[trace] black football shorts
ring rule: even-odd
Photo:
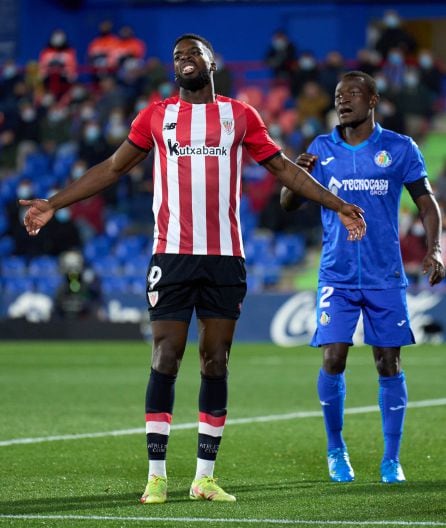
[[[152,256],[147,275],[147,298],[151,320],[176,320],[189,322],[195,308],[198,318],[217,318],[237,320],[240,316],[241,306],[247,291],[245,262],[243,258],[234,256],[201,255],[156,254]]]

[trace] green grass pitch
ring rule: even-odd
[[[316,379],[320,364],[320,351],[308,347],[280,348],[270,344],[234,344],[231,355],[229,413],[215,472],[221,486],[238,497],[236,504],[221,504],[189,501],[188,491],[195,469],[199,365],[195,343],[189,344],[176,386],[176,400],[168,454],[169,501],[163,505],[141,505],[138,500],[146,482],[147,468],[144,427],[144,398],[151,353],[149,344],[132,342],[0,342],[0,527],[28,528],[41,527],[82,528],[151,527],[264,527],[279,526],[344,527],[446,526],[446,345],[409,346],[403,350],[403,366],[407,376],[411,406],[407,412],[401,459],[408,481],[401,485],[384,485],[379,482],[379,466],[382,450],[380,415],[377,411],[377,377],[370,348],[352,347],[348,363],[345,435],[357,480],[350,484],[329,483],[325,455],[325,437],[316,390]]]

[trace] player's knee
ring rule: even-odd
[[[329,355],[324,357],[323,364],[323,369],[329,374],[334,375],[343,373],[346,367],[346,362],[345,358],[341,358],[335,355]]]
[[[167,344],[165,343],[154,347],[152,357],[152,368],[159,372],[163,374],[174,376],[177,374],[181,363],[182,352],[172,347],[167,346]]]
[[[202,354],[201,357],[201,371],[205,376],[212,377],[222,377],[226,375],[228,362],[228,353],[221,353],[219,354],[214,354],[210,355]]]

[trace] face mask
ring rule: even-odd
[[[27,108],[23,110],[21,114],[22,120],[25,122],[30,122],[34,120],[36,116],[36,111],[32,108]]]
[[[299,65],[302,70],[309,70],[315,67],[315,62],[312,58],[308,57],[304,57],[299,60]]]
[[[66,222],[70,220],[71,216],[70,210],[67,208],[62,208],[64,209],[59,209],[55,214],[56,219],[60,222]]]
[[[84,107],[81,112],[80,115],[81,119],[85,121],[87,121],[93,118],[95,114],[95,112],[93,108],[91,107]]]
[[[33,189],[32,191],[32,186],[27,184],[21,184],[17,189],[17,195],[19,199],[29,199],[32,195]]]
[[[273,48],[278,51],[282,51],[287,48],[287,43],[285,39],[281,38],[275,38],[274,40],[273,38],[272,44]]]
[[[388,57],[389,62],[394,65],[399,65],[403,63],[403,57],[398,53],[390,53]]]
[[[433,63],[433,62],[432,58],[428,55],[421,55],[419,59],[419,63],[421,67],[427,69],[432,67]]]
[[[281,129],[280,125],[276,124],[271,124],[269,127],[269,133],[272,138],[280,138],[282,133],[282,129]]]
[[[414,224],[413,225],[411,229],[411,233],[416,236],[422,236],[426,233],[425,232],[423,225],[420,223],[418,222]]]
[[[11,79],[12,78],[16,75],[17,71],[17,70],[16,66],[12,65],[7,65],[3,70],[3,78],[7,79]]]
[[[418,76],[413,74],[407,74],[404,79],[405,83],[405,85],[411,88],[417,86],[418,84]]]
[[[55,33],[52,37],[50,41],[51,45],[55,47],[59,47],[63,46],[66,42],[66,38],[64,34],[62,33]]]
[[[98,139],[100,135],[100,131],[99,127],[95,126],[91,126],[87,127],[84,134],[85,138],[88,142],[93,142],[97,139]]]
[[[388,87],[387,82],[384,78],[377,78],[376,81],[376,85],[379,93],[380,92],[384,92],[387,88]]]
[[[64,111],[60,110],[53,110],[48,113],[48,120],[53,123],[56,123],[61,121],[65,116],[65,115]]]
[[[380,103],[379,107],[378,108],[380,114],[384,117],[388,117],[394,115],[394,108],[392,104],[384,101],[385,102]]]
[[[389,15],[384,18],[384,25],[389,28],[394,28],[399,26],[399,19],[397,16],[393,15]]]
[[[159,92],[162,99],[165,99],[169,97],[172,93],[173,89],[172,90],[172,85],[169,83],[162,83],[159,87]]]
[[[77,167],[74,167],[71,173],[72,178],[75,180],[79,179],[83,174],[84,174],[85,170],[84,168],[80,166],[75,166]]]
[[[135,106],[135,111],[138,113],[143,110],[143,109],[147,107],[147,102],[145,101],[138,101]]]

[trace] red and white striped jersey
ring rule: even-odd
[[[240,207],[243,145],[256,162],[263,162],[280,153],[280,147],[269,137],[265,125],[256,110],[246,103],[218,95],[214,104],[190,104],[177,96],[150,105],[139,113],[132,124],[128,139],[130,143],[141,149],[148,151],[154,148],[154,188],[153,209],[155,221],[153,253],[193,254],[198,255],[231,255],[244,257],[239,211]]]

